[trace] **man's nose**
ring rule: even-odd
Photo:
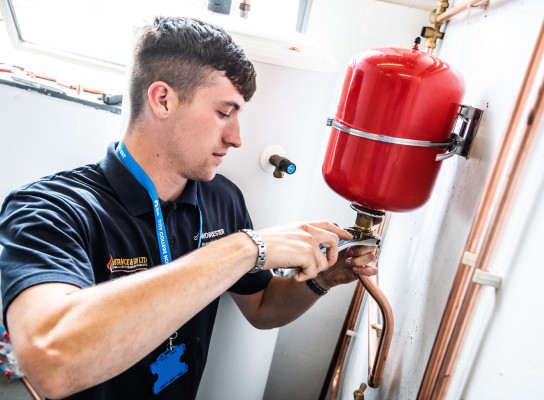
[[[224,136],[224,142],[230,146],[235,148],[239,148],[242,145],[242,141],[240,131],[240,126],[238,118],[232,118],[227,125],[225,129],[226,130]]]

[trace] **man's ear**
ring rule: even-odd
[[[164,119],[168,117],[172,111],[176,101],[177,101],[177,96],[175,92],[171,86],[164,82],[160,81],[155,81],[148,89],[148,98],[150,106],[154,113],[156,117],[160,119]]]

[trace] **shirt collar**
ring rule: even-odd
[[[114,142],[108,146],[106,155],[99,163],[101,169],[123,205],[133,216],[137,216],[153,210],[149,195],[146,190],[136,179],[120,160],[115,150],[117,146],[118,142]],[[183,203],[197,206],[197,195],[198,183],[192,180],[188,180],[186,187],[176,202],[177,205]]]

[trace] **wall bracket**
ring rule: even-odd
[[[452,145],[447,152],[436,156],[436,161],[441,161],[451,157],[454,155],[458,155],[467,158],[469,153],[483,114],[483,110],[471,106],[461,105],[458,113],[457,118],[452,134]]]

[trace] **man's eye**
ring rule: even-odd
[[[218,114],[220,119],[227,118],[229,117],[229,115],[220,111],[218,111]]]

